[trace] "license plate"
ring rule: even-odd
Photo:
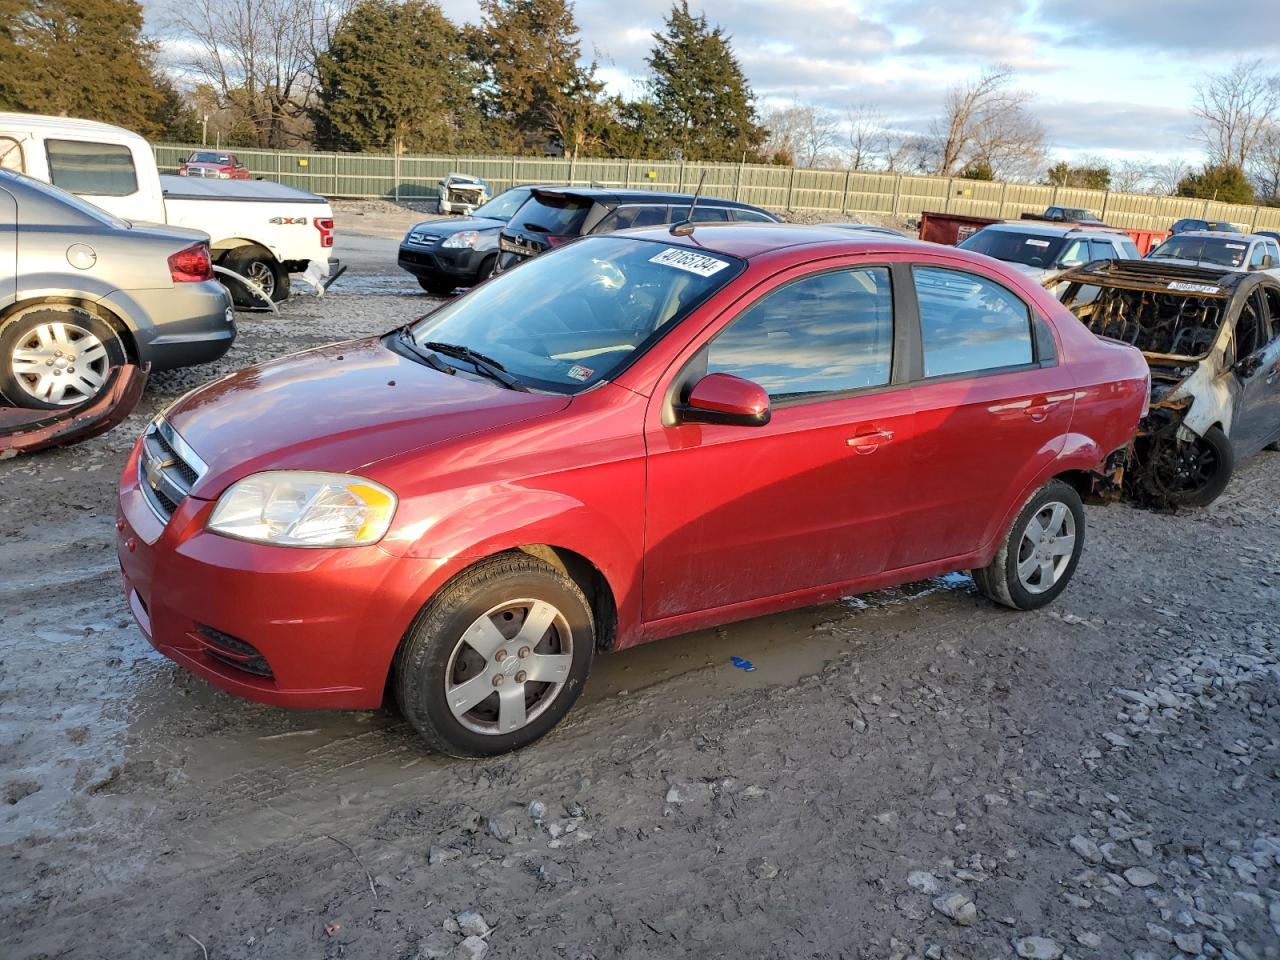
[[[499,245],[501,251],[522,256],[527,256],[535,252],[532,247],[506,238],[500,238]]]

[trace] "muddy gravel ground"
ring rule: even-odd
[[[115,482],[129,446],[149,417],[189,387],[251,362],[404,323],[431,304],[389,261],[400,224],[355,235],[347,212],[352,270],[324,300],[292,299],[278,315],[241,315],[241,340],[220,364],[155,376],[141,409],[120,429],[74,448],[0,462],[0,957],[11,958],[497,958],[803,957],[892,958],[1280,958],[1280,454],[1264,454],[1247,464],[1213,508],[1169,516],[1120,507],[1088,508],[1089,540],[1073,585],[1049,611],[1018,615],[986,603],[964,574],[679,638],[599,659],[582,700],[559,731],[522,754],[476,763],[428,756],[404,723],[389,713],[293,713],[237,701],[186,675],[149,649],[120,598],[112,530]]]

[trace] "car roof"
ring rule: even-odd
[[[994,223],[982,228],[986,230],[1043,236],[1059,237],[1078,236],[1096,236],[1100,234],[1123,232],[1113,228],[1104,228],[1078,225],[1061,225],[1019,220],[1020,221]]]
[[[116,137],[128,138],[146,142],[139,134],[121,127],[95,121],[72,118],[13,112],[0,112],[0,126],[25,130],[39,131],[54,136],[59,132],[69,132],[100,135],[106,134]]]
[[[555,187],[537,187],[538,190],[619,205],[627,204],[690,203],[694,194],[663,192],[639,189],[634,190],[603,187],[583,187],[557,186]],[[743,202],[702,194],[697,201],[701,204],[756,210],[763,209]]]
[[[860,233],[842,227],[818,226],[782,223],[698,222],[689,233],[672,233],[669,226],[632,228],[611,234],[615,236],[631,236],[715,252],[746,259],[807,245],[837,244],[848,250],[864,249],[870,251],[927,249],[935,252],[940,250],[979,262],[977,256],[952,247],[942,248],[938,245],[904,237],[896,238],[884,234]],[[980,262],[990,263],[989,258],[981,257]]]

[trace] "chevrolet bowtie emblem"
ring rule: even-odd
[[[153,490],[158,490],[162,477],[162,471],[167,467],[172,466],[176,461],[172,459],[162,460],[149,460],[145,462],[145,472],[147,481]]]

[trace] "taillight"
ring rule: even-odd
[[[212,263],[209,248],[206,243],[197,243],[172,255],[167,259],[173,282],[199,282],[213,279]]]
[[[545,238],[547,245],[553,247],[558,246],[577,238],[573,236],[557,235],[551,235],[547,234]]]
[[[313,218],[313,224],[320,234],[322,248],[333,248],[334,240],[333,232],[334,228],[334,222],[332,218]]]

